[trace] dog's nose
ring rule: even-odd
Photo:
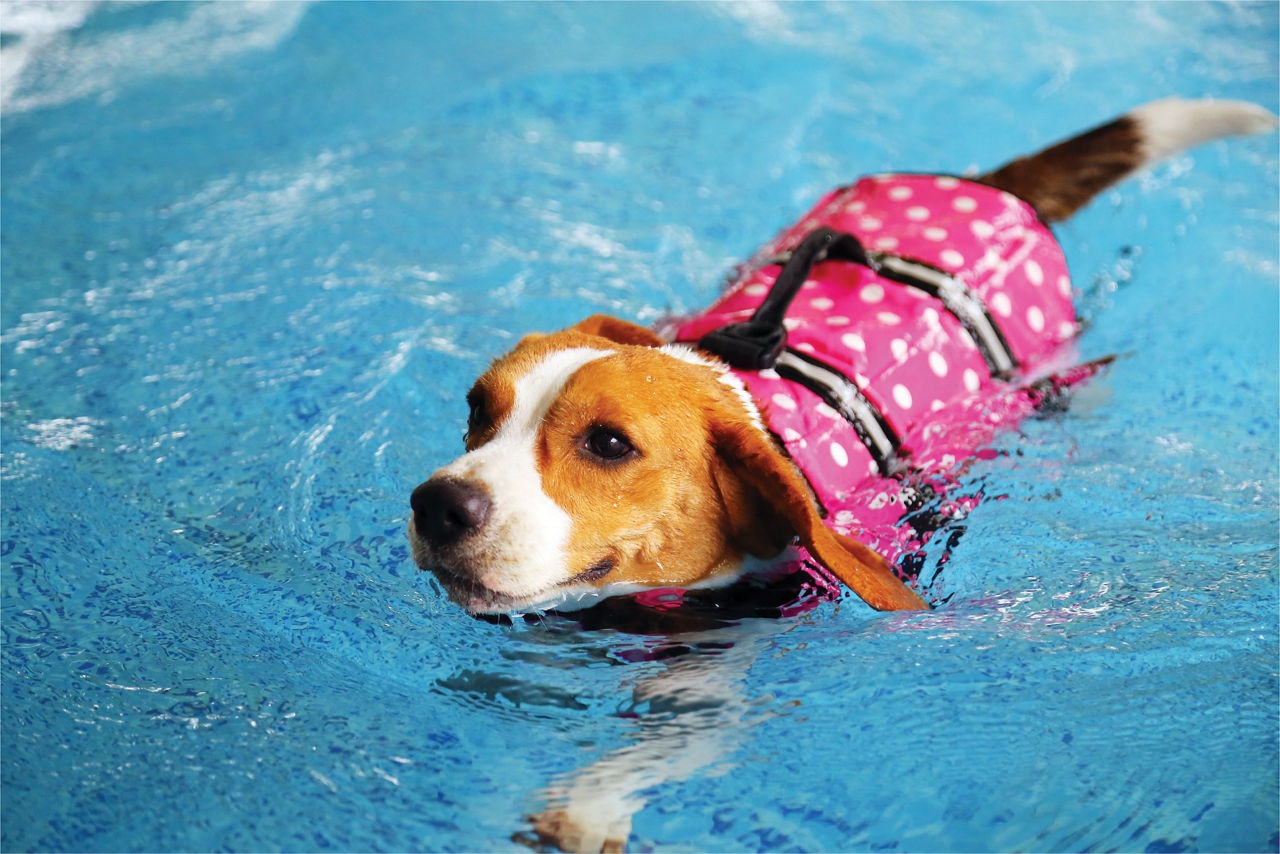
[[[410,502],[414,515],[414,527],[431,547],[439,548],[451,545],[484,525],[491,511],[491,502],[486,492],[481,488],[461,480],[443,479],[424,482],[413,491]]]

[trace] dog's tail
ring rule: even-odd
[[[1249,102],[1167,98],[1146,104],[1114,120],[1030,156],[1015,160],[977,180],[1008,191],[1031,204],[1046,222],[1062,221],[1089,202],[1095,195],[1143,166],[1182,150],[1223,137],[1266,132],[1277,128],[1277,118],[1267,110]]]

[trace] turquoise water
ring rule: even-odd
[[[948,603],[929,615],[877,615],[853,598],[690,636],[644,636],[548,621],[503,627],[466,618],[410,562],[403,533],[411,487],[460,451],[469,381],[517,337],[603,310],[644,322],[709,303],[727,270],[831,187],[869,171],[983,169],[1165,94],[1245,98],[1278,109],[1277,5],[339,4],[101,4],[0,7],[4,110],[0,115],[3,578],[3,848],[7,850],[513,850],[529,815],[575,784],[628,799],[633,850],[997,850],[1253,851],[1278,849],[1277,565],[1280,308],[1277,137],[1219,143],[1176,158],[1115,189],[1059,230],[1088,321],[1081,356],[1125,355],[1062,411],[1028,422],[966,476],[988,498],[964,523],[932,591]]]

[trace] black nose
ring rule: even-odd
[[[483,526],[489,515],[491,507],[490,499],[483,489],[461,480],[442,479],[425,481],[413,491],[410,502],[414,515],[414,525],[418,533],[433,548],[447,547]]]

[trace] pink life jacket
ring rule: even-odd
[[[769,426],[804,473],[835,531],[856,537],[892,561],[921,545],[917,534],[901,521],[917,490],[908,484],[953,472],[1051,394],[1095,373],[1097,364],[1070,368],[1062,347],[1077,331],[1070,279],[1060,246],[1031,206],[1002,190],[949,176],[883,175],[866,178],[824,196],[807,215],[764,247],[710,308],[676,327],[674,339],[712,349],[708,333],[750,320],[784,269],[780,262],[817,230],[828,229],[857,237],[856,260],[843,260],[832,253],[812,265],[785,315],[785,347],[771,368],[733,368],[758,405]]]

